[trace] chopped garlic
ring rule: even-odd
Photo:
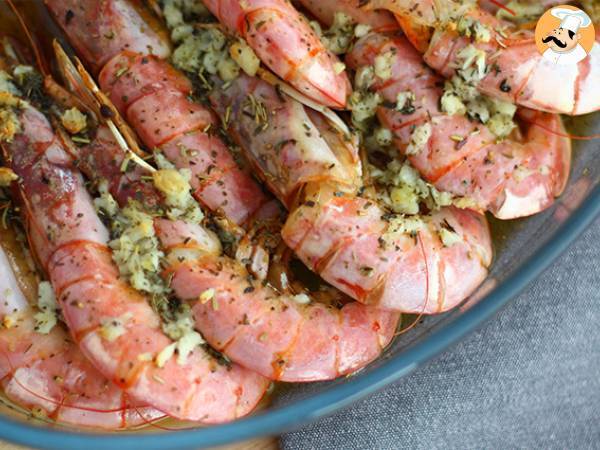
[[[16,134],[20,132],[20,123],[16,114],[12,111],[0,110],[0,141],[12,142]]]
[[[395,54],[391,51],[381,54],[377,55],[374,60],[374,71],[376,76],[383,80],[388,80],[392,75],[393,62]]]
[[[229,59],[225,58],[218,61],[216,66],[218,75],[222,80],[226,82],[235,80],[239,75],[240,66],[233,59]]]
[[[193,352],[195,348],[201,345],[205,342],[201,335],[195,331],[191,331],[180,338],[177,342],[177,350],[178,354],[177,363],[181,365],[186,364],[188,356]]]
[[[249,45],[243,40],[239,40],[231,45],[230,50],[230,54],[233,59],[248,76],[255,76],[260,65],[260,60]]]
[[[411,135],[410,141],[405,151],[406,155],[416,155],[425,148],[431,137],[432,133],[431,123],[427,122],[423,124],[416,127],[413,131]]]
[[[441,100],[441,110],[450,115],[466,115],[470,118],[487,125],[490,131],[500,139],[506,138],[516,126],[513,119],[516,110],[516,106],[508,102],[492,99],[478,92],[477,85],[487,74],[487,68],[485,62],[485,52],[470,45],[458,52],[455,64],[457,68],[456,74],[451,79],[445,83],[444,90]]]
[[[159,368],[163,368],[168,361],[168,360],[172,358],[175,352],[177,345],[176,341],[167,346],[159,352],[155,359],[155,363]]]
[[[161,169],[170,169],[175,170],[176,166],[172,163],[159,151],[155,151],[153,155],[154,160],[157,166]]]
[[[476,42],[481,42],[486,43],[491,40],[491,32],[490,28],[483,24],[479,21],[474,19],[471,17],[466,16],[464,17],[460,17],[457,24],[457,32],[462,35],[470,38],[474,37]]]
[[[393,210],[397,213],[414,215],[419,213],[419,198],[415,191],[408,185],[401,186],[392,188],[390,192],[390,198],[393,205]]]
[[[408,235],[413,235],[423,229],[426,225],[422,218],[419,216],[411,216],[407,217],[403,216],[395,216],[389,220],[389,225],[382,237],[385,242],[392,243],[401,237]]]
[[[375,80],[375,74],[373,66],[362,66],[356,71],[355,78],[355,86],[356,90],[365,90],[369,88],[374,84]]]
[[[475,200],[469,197],[460,197],[462,198],[457,198],[453,200],[452,204],[458,208],[463,209],[472,209],[477,210],[479,206]]]
[[[198,299],[202,304],[206,303],[211,300],[215,297],[216,291],[214,288],[209,288],[201,293]]]
[[[449,247],[455,244],[462,242],[463,240],[459,234],[455,232],[442,227],[438,231],[439,236],[442,242],[445,247]]]
[[[47,281],[39,282],[38,289],[38,305],[39,311],[34,315],[35,323],[36,321],[35,330],[41,334],[48,334],[58,322],[57,315],[58,306],[56,302],[56,298],[51,284]]]
[[[336,74],[337,75],[341,74],[346,68],[345,64],[338,61],[333,66],[334,71]]]
[[[306,294],[303,293],[299,294],[292,296],[292,298],[296,303],[301,304],[307,304],[311,302],[310,297]]]
[[[165,20],[167,27],[170,29],[174,28],[184,23],[183,13],[175,1],[171,0],[164,1],[163,12],[163,16]]]
[[[362,24],[357,24],[354,31],[354,34],[356,38],[361,38],[365,36],[371,31],[371,27],[370,25]]]
[[[118,214],[119,207],[116,201],[109,192],[108,187],[108,183],[106,180],[102,180],[98,186],[98,191],[100,196],[94,199],[94,204],[96,211],[100,213],[105,214],[110,218],[114,217]]]
[[[165,195],[165,202],[169,208],[167,213],[167,217],[173,220],[180,219],[186,220],[190,223],[198,223],[203,219],[204,215],[198,204],[192,196],[189,181],[191,178],[191,171],[188,169],[177,170],[173,169],[162,169],[153,173],[154,186]]]
[[[152,217],[139,209],[132,203],[121,210],[116,219],[121,231],[120,235],[112,240],[109,245],[113,251],[113,259],[119,268],[121,275],[126,278],[135,289],[154,294],[165,294],[165,286],[160,277],[160,261],[165,255],[159,248],[159,243],[156,237]]]
[[[134,289],[152,294],[152,306],[160,315],[163,321],[162,328],[165,334],[175,341],[180,357],[177,361],[184,363],[191,349],[201,342],[201,336],[194,331],[194,322],[189,305],[181,304],[176,309],[169,301],[168,297],[172,292],[170,286],[160,275],[162,269],[161,262],[165,256],[161,250],[155,233],[153,216],[147,213],[134,201],[121,210],[108,191],[108,184],[104,180],[99,183],[100,198],[95,199],[96,207],[105,212],[111,222],[114,237],[108,244],[113,250],[113,258],[119,269],[121,276],[128,280]],[[187,208],[189,192],[189,173],[185,174],[174,169],[162,169],[154,173],[154,183],[165,195],[168,204]],[[125,329],[113,320],[103,324],[103,336],[108,339],[116,339]],[[156,357],[161,366],[170,357],[168,347]]]
[[[534,174],[534,171],[522,166],[518,166],[513,172],[513,177],[517,182],[521,182],[530,176],[530,175]]]
[[[102,321],[102,325],[99,332],[102,338],[110,342],[114,341],[124,334],[126,331],[124,323],[128,318],[124,320],[123,318],[113,318]]]
[[[2,324],[4,328],[9,329],[15,327],[19,320],[20,313],[16,312],[12,314],[7,314],[3,317]]]
[[[13,82],[13,77],[8,73],[0,69],[0,92],[6,92],[16,96],[18,96],[22,94]]]
[[[393,137],[391,130],[388,129],[383,127],[378,127],[375,132],[374,135],[376,141],[378,145],[383,146],[387,146],[391,145]]]
[[[468,45],[462,49],[457,54],[457,64],[461,75],[464,80],[468,82],[478,82],[484,78],[487,72],[486,63],[486,52],[472,45]]]
[[[460,97],[453,90],[445,89],[441,98],[441,110],[449,115],[465,115],[467,111],[467,107],[462,101]]]
[[[402,91],[397,94],[396,101],[396,110],[405,114],[410,114],[414,112],[414,108],[413,104],[416,99],[415,94],[411,91]]]
[[[352,112],[352,120],[355,125],[360,128],[364,127],[367,120],[375,116],[378,106],[382,103],[383,99],[379,93],[356,91],[350,97],[349,105]]]
[[[146,353],[142,353],[137,356],[137,360],[140,361],[144,362],[148,361],[152,361],[153,357],[151,353],[147,352]]]
[[[13,181],[17,181],[19,177],[9,168],[5,167],[0,167],[0,187],[9,187]]]
[[[432,185],[424,181],[416,170],[407,162],[401,162],[396,158],[386,165],[385,170],[377,169],[370,165],[370,175],[377,187],[377,196],[380,203],[388,208],[393,212],[399,214],[418,214],[420,202],[424,202],[430,210],[436,210],[442,207],[452,204],[452,195],[446,192],[440,192]]]
[[[331,27],[327,30],[321,31],[321,40],[328,50],[337,55],[345,53],[350,49],[355,33],[355,27],[351,17],[341,12],[336,12]]]
[[[509,135],[516,127],[515,123],[512,116],[507,115],[503,114],[494,114],[490,119],[486,125],[494,135],[500,138],[503,138]]]
[[[77,134],[83,131],[87,126],[87,117],[76,108],[74,107],[65,111],[61,116],[61,123],[66,130],[72,135]]]

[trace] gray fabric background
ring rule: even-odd
[[[287,450],[306,449],[359,449],[532,448],[600,448],[600,220],[597,220],[562,257],[522,294],[480,329],[427,365],[385,390],[329,418],[282,437],[282,447]]]

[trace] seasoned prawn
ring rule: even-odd
[[[492,256],[490,236],[485,218],[478,213],[450,208],[424,218],[420,229],[407,232],[400,221],[394,220],[372,201],[356,196],[361,184],[358,153],[353,144],[342,138],[343,145],[332,145],[336,140],[324,138],[331,133],[331,128],[320,130],[305,108],[260,79],[240,76],[225,89],[215,89],[209,96],[216,111],[223,117],[226,111],[230,113],[229,131],[277,197],[289,208],[291,213],[282,231],[283,239],[304,263],[331,284],[360,302],[404,312],[436,313],[448,310],[460,302],[479,285],[486,275]],[[255,133],[255,109],[258,104],[270,113],[268,117],[269,126],[260,133]],[[439,235],[444,227],[457,235],[453,245],[445,246]]]
[[[481,51],[485,57],[486,73],[477,86],[481,92],[492,97],[536,110],[573,115],[586,114],[600,109],[600,43],[595,42],[588,57],[576,65],[556,65],[542,57],[536,48],[533,30],[520,29],[509,23],[501,21],[486,11],[471,5],[465,6],[453,1],[437,2],[432,0],[416,3],[405,0],[375,0],[370,3],[371,7],[388,9],[395,13],[409,40],[421,52],[426,63],[446,78],[453,77],[459,67],[460,54],[467,47]],[[469,32],[476,27],[479,32]]]
[[[225,218],[238,225],[248,225],[256,215],[260,215],[262,207],[270,209],[269,199],[248,173],[240,169],[230,152],[219,136],[213,133],[216,118],[208,109],[190,99],[192,85],[188,79],[163,59],[171,53],[157,49],[169,49],[168,39],[145,19],[147,14],[139,5],[134,6],[126,0],[108,0],[64,1],[46,0],[46,4],[86,63],[100,70],[99,83],[121,113],[129,122],[148,149],[160,149],[164,156],[179,168],[189,168],[192,172],[192,185],[195,197],[210,210],[221,213]],[[97,33],[88,31],[90,26],[112,37],[107,41],[98,38]],[[89,12],[108,9],[112,13],[103,17]]]
[[[279,76],[307,96],[323,105],[335,108],[344,108],[350,92],[350,84],[345,72],[338,70],[339,62],[335,56],[328,52],[307,22],[290,3],[284,0],[203,0],[204,5],[210,10],[227,29],[243,38],[265,64]]]
[[[36,290],[37,281],[21,253],[13,233],[9,230],[2,230],[0,234],[0,291],[2,298],[0,309],[3,327],[0,331],[0,376],[3,392],[10,400],[40,416],[45,416],[57,422],[80,426],[109,429],[126,428],[151,422],[164,416],[159,411],[132,403],[124,392],[94,368],[59,326],[43,333],[36,329],[35,310],[29,305]]]
[[[199,347],[195,347],[186,358],[161,358],[161,352],[173,343],[162,331],[160,321],[145,297],[135,291],[121,279],[107,246],[108,232],[97,215],[81,176],[74,168],[70,158],[45,117],[31,105],[15,99],[13,112],[18,120],[15,136],[3,146],[11,159],[12,170],[22,179],[19,187],[23,203],[22,210],[33,251],[48,275],[70,331],[83,352],[103,374],[115,382],[135,400],[146,403],[174,417],[211,423],[227,421],[249,413],[264,394],[268,381],[262,377],[237,366],[224,367]]]
[[[443,79],[422,64],[422,58],[404,37],[393,34],[371,34],[358,42],[346,59],[348,65],[357,70],[372,65],[379,55],[393,55],[390,64],[390,77],[386,79],[377,78],[371,88],[382,96],[384,103],[377,109],[380,122],[393,133],[396,146],[408,157],[415,168],[440,190],[469,199],[471,206],[483,211],[488,210],[501,219],[517,218],[537,213],[551,205],[564,189],[569,176],[571,153],[571,145],[558,115],[522,110],[519,115],[526,120],[523,135],[520,139],[508,138],[497,144],[497,138],[486,125],[469,120],[466,116],[446,114],[439,109],[443,91]],[[416,127],[427,127],[432,133],[413,151],[409,151]],[[407,91],[414,95],[410,110],[398,110],[396,104],[398,96]]]

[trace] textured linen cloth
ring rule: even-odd
[[[600,220],[597,220],[570,249],[522,294],[511,302],[479,330],[406,378],[344,411],[282,437],[282,446],[285,450],[308,449],[409,449],[558,448],[600,448]]]

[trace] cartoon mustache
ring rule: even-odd
[[[557,46],[561,48],[564,48],[568,45],[557,38],[554,36],[551,35],[544,38],[542,40],[543,43],[547,43],[551,41],[553,41]]]

